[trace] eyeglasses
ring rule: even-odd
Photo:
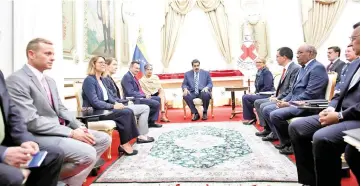
[[[348,37],[350,38],[351,42],[357,40],[355,39],[361,35],[357,35],[355,36]]]
[[[99,62],[96,62],[102,65],[104,65],[106,63],[103,61]]]
[[[154,69],[150,68],[145,69],[151,71]]]

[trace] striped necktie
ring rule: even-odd
[[[196,72],[195,73],[194,79],[195,85],[195,94],[198,95],[199,93],[199,81],[198,74],[200,73]]]

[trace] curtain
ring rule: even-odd
[[[346,4],[346,0],[315,0],[317,1],[309,0],[307,1],[301,0],[302,14],[302,18],[304,37],[305,42],[318,48],[322,45],[322,44],[327,38],[331,32],[341,13]]]
[[[162,35],[162,42],[161,40],[162,46],[162,62],[164,66],[164,72],[168,72],[169,62],[174,52],[177,42],[179,34],[180,29],[183,24],[185,16],[192,9],[194,5],[195,4],[193,0],[167,0],[166,3],[167,3],[165,7],[165,22],[163,26],[161,31]]]
[[[232,60],[229,36],[229,32],[228,17],[226,13],[225,8],[223,1],[224,0],[197,0],[197,5],[206,13],[210,20],[214,31],[216,40],[218,44],[218,47],[220,50],[227,63],[230,64]]]

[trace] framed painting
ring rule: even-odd
[[[111,57],[115,58],[115,11],[115,6],[113,0],[86,0],[84,7],[85,14],[84,15],[84,50],[86,60],[90,58],[91,56],[98,55],[106,57]]]
[[[73,51],[75,48],[76,44],[76,39],[75,26],[76,28],[75,21],[75,1],[71,1],[63,0],[62,3],[62,23],[63,43],[63,57],[67,59],[72,59],[73,57]]]

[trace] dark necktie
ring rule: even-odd
[[[281,77],[281,81],[283,81],[285,77],[285,74],[286,70],[287,69],[283,68],[282,76]]]
[[[299,78],[303,77],[303,76],[305,72],[305,65],[302,65],[302,67],[299,71],[299,73],[297,79],[298,81],[299,79]]]
[[[333,64],[333,62],[331,62],[327,67],[327,71],[331,71],[330,70]]]

